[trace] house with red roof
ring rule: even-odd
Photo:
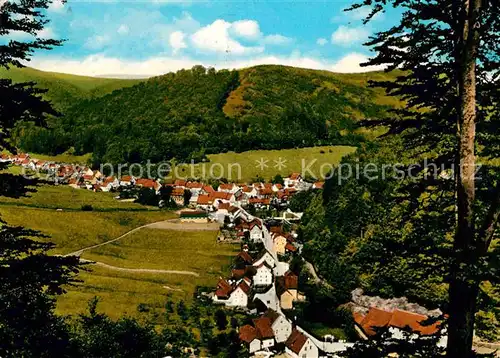
[[[257,338],[257,329],[250,325],[246,325],[242,327],[241,327],[239,331],[239,336],[240,340],[244,342],[248,345],[249,349],[249,353],[254,353],[261,350],[261,343],[260,339]]]
[[[315,358],[319,357],[319,351],[317,346],[313,343],[311,339],[298,330],[294,329],[285,344],[285,351],[290,357],[295,358]]]
[[[276,293],[280,301],[280,307],[283,309],[293,309],[293,302],[297,301],[299,300],[298,289],[298,276],[291,271],[287,271],[284,276],[276,277]]]
[[[238,191],[239,189],[239,187],[233,183],[229,183],[225,184],[226,183],[221,183],[216,191],[230,193],[234,193]]]
[[[255,319],[253,319],[253,323],[256,330],[257,337],[261,342],[261,349],[265,349],[274,346],[275,342],[274,337],[274,332],[272,328],[272,323],[269,317],[265,316]]]
[[[260,264],[253,267],[256,267],[256,273],[253,278],[253,281],[256,286],[268,286],[272,284],[273,282],[273,276],[272,267],[264,261]]]
[[[129,186],[135,185],[136,180],[135,179],[133,176],[122,176],[120,179],[119,185],[122,186],[128,187]]]
[[[183,206],[184,204],[184,191],[185,189],[181,187],[176,187],[172,190],[171,195],[171,197],[178,206]]]
[[[429,318],[427,316],[399,309],[392,311],[386,311],[375,307],[371,307],[366,315],[358,312],[353,313],[354,320],[356,325],[356,329],[361,338],[366,339],[377,335],[379,329],[388,328],[394,339],[400,339],[404,338],[402,330],[422,336],[428,336],[438,333],[440,329],[440,321],[429,325],[422,324]]]
[[[319,181],[314,183],[313,184],[312,189],[317,189],[315,190],[323,189],[324,183],[325,182]]]
[[[282,343],[287,341],[292,332],[292,323],[282,314],[269,308],[264,314],[264,316],[270,319],[272,329],[274,333],[274,337],[277,343]]]
[[[196,204],[198,208],[204,209],[207,210],[212,209],[214,201],[213,200],[209,195],[205,194],[201,194],[199,195],[198,195]]]
[[[286,188],[293,187],[303,182],[303,181],[302,177],[300,173],[295,172],[295,173],[290,174],[287,178],[284,179],[284,183]]]

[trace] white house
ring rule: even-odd
[[[301,176],[300,173],[292,173],[290,176],[284,179],[284,183],[286,188],[293,187],[297,185],[303,181]]]
[[[228,301],[225,305],[232,307],[246,307],[248,304],[248,294],[250,290],[249,286],[245,280],[242,280],[231,293]]]
[[[257,332],[257,337],[261,342],[261,349],[265,349],[274,346],[275,342],[274,338],[274,332],[272,328],[272,324],[270,319],[265,316],[253,320],[254,325]]]
[[[272,255],[268,252],[266,251],[262,256],[253,263],[253,266],[259,267],[261,264],[265,262],[268,266],[272,268],[276,265],[275,260]]]
[[[273,276],[272,269],[265,261],[260,264],[261,265],[256,266],[256,273],[253,277],[254,284],[258,286],[266,286],[271,285],[273,281]]]
[[[288,273],[290,267],[289,263],[285,262],[276,262],[276,266],[273,271],[275,276],[284,276],[287,271]]]
[[[280,303],[278,297],[277,297],[274,284],[273,283],[271,287],[267,292],[263,293],[256,293],[254,296],[254,301],[258,299],[259,300],[268,308],[272,309],[277,312],[280,308]]]
[[[286,341],[292,333],[292,324],[284,315],[273,310],[269,309],[264,315],[264,316],[269,318],[271,322],[271,326],[274,333],[274,337],[277,343],[281,343]]]
[[[285,351],[290,357],[295,358],[315,358],[319,357],[319,352],[318,348],[310,339],[297,329],[294,329],[285,344]]]
[[[263,236],[263,232],[261,227],[262,226],[254,222],[251,226],[250,230],[250,240],[253,242],[258,242],[262,241]]]
[[[241,327],[239,331],[239,336],[240,340],[246,343],[249,347],[249,353],[253,353],[258,351],[260,350],[262,345],[260,339],[257,338],[257,329],[250,325],[246,325],[242,327]]]

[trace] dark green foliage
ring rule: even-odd
[[[224,311],[220,309],[218,309],[215,313],[215,319],[217,327],[221,331],[226,329],[227,327],[227,319],[226,315]]]
[[[289,209],[295,212],[303,212],[306,210],[314,196],[319,195],[311,190],[308,191],[303,191],[299,192],[292,196],[289,203]]]
[[[184,202],[184,206],[190,205],[189,204],[190,200],[192,196],[191,190],[185,189],[183,195]]]
[[[274,184],[279,184],[284,185],[284,181],[283,177],[279,174],[278,174],[273,178],[272,178],[271,182]]]
[[[389,107],[373,103],[374,91],[319,71],[306,71],[278,66],[261,66],[243,71],[212,70],[197,66],[190,70],[184,70],[153,78],[132,87],[122,89],[97,99],[85,100],[65,110],[63,118],[53,119],[50,130],[41,130],[28,124],[20,126],[16,133],[17,144],[27,151],[39,151],[54,154],[74,146],[76,154],[93,152],[93,164],[104,162],[113,163],[158,162],[175,158],[182,161],[202,161],[206,154],[233,151],[291,148],[327,144],[357,145],[363,138],[355,133],[356,126],[352,113],[362,113],[364,117],[380,117]],[[252,83],[251,90],[246,89],[243,95],[248,104],[247,109],[226,115],[224,108],[229,94],[242,83],[241,77]]]
[[[88,204],[84,204],[86,205],[82,205],[81,210],[84,211],[93,211],[93,209],[92,205]]]
[[[154,189],[148,188],[140,188],[137,193],[137,199],[134,201],[143,205],[156,206],[158,206],[159,202],[159,199],[157,194],[156,196],[156,191]]]
[[[54,246],[49,243],[43,243],[40,239],[46,239],[40,233],[19,227],[12,227],[0,220],[0,357],[67,357],[70,343],[68,330],[65,322],[54,314],[55,296],[63,293],[63,285],[74,283],[73,277],[78,273],[79,259],[75,257],[50,256],[46,253]],[[0,79],[0,152],[4,149],[15,150],[10,142],[13,127],[19,122],[29,121],[43,126],[47,116],[56,114],[49,103],[40,97],[45,91],[34,88],[34,83],[20,83],[14,84],[8,79]],[[8,35],[12,31],[18,31],[34,35],[43,28],[47,21],[42,13],[49,5],[50,1],[3,2],[0,14],[0,36]],[[20,66],[21,61],[27,60],[35,49],[49,49],[60,44],[60,41],[36,39],[30,42],[11,40],[8,44],[0,45],[0,67],[7,68],[9,64]],[[37,181],[6,174],[0,174],[0,195],[18,198],[33,190],[33,186],[37,186]]]

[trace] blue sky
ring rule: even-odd
[[[56,49],[35,54],[31,66],[45,70],[90,75],[155,75],[199,64],[220,68],[236,68],[265,63],[276,63],[343,72],[367,71],[358,65],[370,55],[369,50],[361,45],[373,31],[385,29],[399,19],[396,12],[381,15],[365,27],[361,20],[369,9],[348,13],[342,11],[351,4],[351,0],[325,1],[241,1],[152,0],[148,1],[92,1],[70,0],[65,4],[56,0],[46,14],[51,21],[40,36],[68,39],[63,46]]]

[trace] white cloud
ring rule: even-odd
[[[237,41],[231,38],[229,31],[233,24],[221,19],[218,19],[211,24],[201,28],[191,36],[191,40],[195,46],[202,51],[224,53],[228,53],[238,55],[250,54],[263,52],[264,48],[262,47],[252,47],[244,46]]]
[[[107,35],[95,35],[87,39],[84,45],[85,48],[96,50],[100,49],[106,45],[107,44],[111,42],[111,37]]]
[[[364,27],[349,27],[342,25],[337,28],[337,29],[331,36],[331,43],[346,46],[365,41],[369,35],[369,31]]]
[[[65,11],[65,5],[62,0],[53,0],[51,4],[49,5],[48,10],[48,11],[53,12],[61,13]]]
[[[316,42],[318,45],[323,46],[327,44],[328,42],[328,40],[324,38],[318,38]]]
[[[178,53],[178,51],[182,49],[187,48],[187,45],[184,39],[185,39],[185,34],[181,31],[176,31],[172,33],[171,33],[169,37],[169,42],[174,54]]]
[[[257,21],[251,20],[240,20],[232,23],[231,26],[231,32],[236,36],[248,39],[256,39],[260,37],[261,33],[259,25]]]
[[[117,30],[117,33],[121,35],[125,35],[129,33],[129,27],[126,25],[125,24],[121,24]]]
[[[330,70],[335,72],[350,73],[356,73],[374,71],[379,70],[383,70],[385,66],[377,66],[361,67],[360,64],[367,62],[368,58],[367,56],[357,53],[352,53],[347,55],[335,63],[330,67]]]
[[[264,37],[263,43],[273,45],[285,45],[290,43],[294,40],[290,38],[279,34],[275,34],[271,35],[268,35]]]
[[[93,76],[113,75],[118,76],[139,76],[148,77],[188,68],[201,64],[206,67],[225,68],[241,68],[266,64],[277,64],[305,68],[326,70],[345,73],[364,72],[384,69],[380,66],[362,67],[358,65],[368,59],[363,54],[352,53],[335,62],[326,61],[321,59],[305,56],[301,56],[298,52],[290,56],[262,56],[251,59],[232,61],[221,61],[217,63],[201,62],[188,57],[182,58],[177,58],[161,56],[151,58],[144,61],[127,61],[98,54],[87,57],[81,60],[67,59],[55,57],[34,58],[28,65],[42,70]]]
[[[45,27],[45,28],[37,32],[36,38],[37,37],[43,39],[56,39],[57,37],[56,33],[54,31],[51,27]]]

